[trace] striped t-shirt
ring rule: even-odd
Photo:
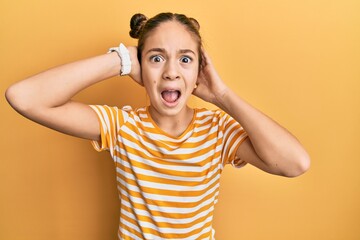
[[[148,107],[133,110],[129,108],[118,109],[117,107],[99,106],[91,106],[97,113],[101,128],[101,140],[91,142],[97,151],[109,150],[116,167],[117,184],[120,200],[120,218],[118,234],[120,239],[214,239],[214,231],[212,227],[214,208],[218,198],[219,191],[220,175],[225,164],[231,163],[235,166],[243,166],[244,162],[236,158],[236,150],[246,137],[246,133],[243,129],[232,117],[220,110],[194,109],[194,116],[191,123],[182,135],[178,137],[172,137],[158,127],[149,114]]]

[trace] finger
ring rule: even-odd
[[[202,47],[201,51],[202,55],[202,60],[205,65],[206,65],[210,63],[210,58],[209,56],[203,47]]]

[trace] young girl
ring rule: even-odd
[[[215,239],[212,224],[214,209],[218,197],[220,176],[224,166],[229,163],[238,168],[249,163],[269,173],[290,177],[295,177],[305,172],[309,166],[309,156],[300,143],[285,129],[237,96],[220,78],[201,44],[198,21],[180,14],[162,13],[150,19],[141,14],[135,14],[131,20],[131,36],[138,39],[138,47],[121,47],[111,49],[109,53],[54,68],[14,84],[6,92],[6,97],[13,108],[26,117],[45,126],[67,134],[91,140],[96,151],[109,150],[116,166],[117,178],[121,209],[118,235],[120,239]],[[128,74],[134,80],[145,88],[150,100],[150,106],[137,109],[102,106],[91,106],[70,100],[75,94],[91,85],[119,74],[123,75]],[[193,109],[187,106],[188,99],[192,94],[217,106],[219,110]]]

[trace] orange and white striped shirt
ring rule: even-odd
[[[194,109],[194,116],[190,125],[180,137],[172,137],[160,129],[151,118],[147,107],[136,109],[135,111],[130,108],[119,109],[115,107],[101,106],[91,106],[97,113],[101,127],[101,141],[91,141],[96,151],[109,150],[116,166],[117,183],[120,200],[120,218],[118,234],[120,239],[214,239],[214,232],[212,225],[214,207],[218,199],[220,178],[221,173],[225,164],[232,163],[235,167],[245,165],[242,161],[235,158],[236,151],[247,135],[243,129],[232,117],[220,110]]]

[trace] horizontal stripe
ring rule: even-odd
[[[122,205],[123,207],[121,212],[133,219],[145,219],[145,221],[152,221],[158,224],[160,225],[158,226],[165,225],[179,225],[180,227],[184,225],[193,224],[191,223],[202,221],[204,217],[208,217],[210,215],[208,214],[213,214],[214,206],[210,206],[212,207],[206,209],[206,208],[199,212],[195,215],[181,218],[178,217],[174,218],[161,216],[151,215],[148,211],[134,208],[130,206],[129,202],[125,201],[126,202]]]
[[[166,183],[167,182],[173,184],[183,184],[191,186],[197,185],[200,183],[205,183],[215,175],[215,174],[219,174],[219,165],[218,165],[212,169],[208,169],[210,170],[205,174],[201,176],[197,177],[175,176],[174,175],[158,173],[154,171],[136,167],[133,165],[129,166],[131,165],[125,161],[122,167],[123,168],[118,167],[116,168],[116,172],[121,175],[125,172],[135,172],[138,179],[141,179],[146,180],[152,182]]]
[[[136,162],[140,163],[142,167],[147,167],[143,165],[147,165],[150,167],[147,169],[152,169],[156,168],[160,169],[169,170],[176,172],[181,172],[185,173],[185,175],[192,172],[195,173],[200,173],[205,171],[211,167],[212,166],[219,163],[218,159],[213,162],[208,162],[204,165],[200,166],[196,166],[194,162],[193,166],[186,164],[170,164],[170,162],[166,162],[168,164],[164,164],[165,162],[161,163],[159,163],[156,161],[144,158],[139,157],[134,154],[127,152],[126,156],[132,159],[133,165]],[[121,162],[122,164],[126,164],[121,157],[120,159],[116,156],[113,158],[117,161]],[[123,150],[121,148],[120,152],[125,150]]]
[[[128,179],[129,180],[132,180],[142,187],[153,188],[160,190],[179,191],[187,191],[191,192],[196,191],[203,191],[206,189],[216,181],[218,181],[220,177],[220,175],[216,175],[207,182],[206,183],[198,184],[194,186],[182,184],[168,184],[152,182],[142,180],[127,172],[120,170],[119,171],[124,179],[126,179],[127,183],[129,183]]]
[[[126,187],[129,191],[141,192],[144,197],[150,199],[162,201],[166,197],[167,201],[180,203],[187,202],[197,202],[202,200],[205,196],[213,191],[219,187],[219,183],[214,183],[210,185],[208,189],[196,191],[174,191],[169,189],[163,190],[155,188],[152,188],[141,186],[140,187],[132,184],[130,184],[119,177],[117,177],[117,181],[122,185]],[[131,180],[126,180],[129,181]]]
[[[175,214],[179,215],[183,215],[185,214],[193,216],[195,214],[203,208],[207,208],[209,204],[211,204],[216,198],[218,194],[219,194],[216,187],[215,191],[210,191],[207,195],[203,195],[203,201],[197,204],[193,207],[185,207],[180,205],[182,204],[186,205],[187,201],[181,202],[177,202],[179,207],[175,207],[174,200],[172,202],[170,198],[166,198],[166,202],[164,201],[165,199],[155,199],[158,201],[153,201],[157,205],[148,203],[153,199],[150,199],[148,201],[141,198],[141,194],[138,194],[138,197],[128,193],[123,189],[120,190],[122,196],[120,201],[127,201],[133,205],[133,206],[137,206],[137,209],[147,210],[159,214],[163,213],[168,217]],[[171,206],[163,206],[161,205],[163,202],[171,204]],[[194,203],[191,200],[190,203]]]

